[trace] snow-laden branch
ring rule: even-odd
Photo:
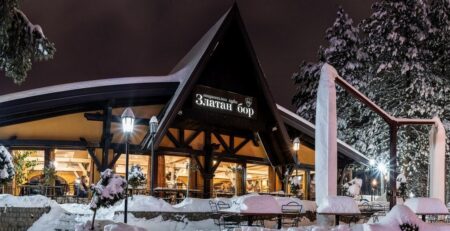
[[[26,23],[29,30],[30,35],[31,34],[34,32],[39,33],[37,34],[41,37],[39,38],[45,38],[45,36],[43,32],[42,28],[40,25],[31,23],[31,22],[28,18],[22,11],[17,8],[14,8],[14,11],[18,17],[19,17]]]

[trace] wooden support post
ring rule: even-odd
[[[213,158],[212,152],[213,154],[213,149],[211,143],[211,132],[209,131],[205,131],[204,146],[205,155],[204,172],[205,170],[204,179],[204,197],[209,199],[212,195],[211,188],[211,182],[213,178],[214,174],[212,171],[213,163]]]
[[[44,167],[49,167],[51,159],[51,149],[48,149],[48,148],[44,150]]]
[[[398,126],[395,124],[390,124],[390,156],[389,173],[390,189],[390,193],[391,193],[389,201],[390,201],[390,209],[392,209],[396,204],[396,194],[397,190],[396,186],[397,170],[396,172],[397,166],[397,138]]]
[[[241,192],[238,192],[242,195],[245,195],[246,193],[246,184],[247,180],[246,182],[247,174],[247,163],[244,162],[242,165],[242,170],[241,175],[242,173],[241,180]]]
[[[111,143],[112,138],[111,129],[112,113],[112,109],[111,102],[109,102],[105,107],[103,110],[103,116],[104,114],[103,121],[103,131],[102,138],[101,142],[103,147],[102,153],[101,170],[102,171],[104,171],[107,167],[108,169],[109,161],[109,151]]]

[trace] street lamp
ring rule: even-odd
[[[300,150],[300,141],[299,137],[296,137],[293,142],[293,150],[297,152]]]
[[[135,117],[133,112],[131,108],[126,108],[122,114],[121,116],[122,122],[122,128],[125,135],[125,150],[126,154],[125,173],[125,178],[127,182],[127,186],[125,190],[125,200],[124,219],[124,223],[127,223],[128,200],[128,176],[129,156],[129,137],[130,133],[132,133],[134,129],[134,123]]]
[[[157,158],[154,152],[154,139],[158,126],[158,120],[156,116],[152,116],[152,117],[149,122],[149,128],[151,136],[151,176],[150,191],[150,195],[154,196],[155,181],[157,174],[156,170],[156,166]]]
[[[376,179],[373,179],[371,183],[372,185],[372,194],[371,201],[375,200],[374,199],[374,192],[377,186],[377,182],[378,183]]]

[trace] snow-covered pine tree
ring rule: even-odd
[[[432,52],[432,58],[433,70],[437,75],[441,76],[445,76],[450,80],[450,0],[432,0],[430,6],[429,16],[431,24],[431,28],[428,41],[429,48]]]
[[[316,101],[316,97],[321,66],[326,62],[334,66],[342,77],[355,86],[360,86],[364,84],[364,81],[361,81],[359,71],[363,65],[362,62],[366,57],[365,53],[359,49],[360,45],[359,31],[353,24],[352,19],[346,14],[342,8],[339,8],[336,19],[331,27],[327,29],[325,38],[328,42],[328,47],[319,47],[318,56],[318,62],[314,63],[308,63],[304,61],[299,67],[299,71],[293,74],[292,78],[297,86],[297,92],[293,99],[293,104],[298,108],[297,113],[304,118],[312,122],[315,120]],[[338,101],[345,102],[342,98],[338,96]],[[345,108],[340,106],[340,109]]]
[[[448,87],[445,90],[446,100],[444,107],[443,121],[448,137],[450,137],[450,60],[450,0],[432,0],[430,4],[429,18],[430,18],[432,29],[431,29],[428,41],[429,48],[433,54],[432,58],[433,72],[435,75],[442,76],[444,81],[443,85]],[[450,171],[447,171],[447,198],[450,198]],[[447,151],[447,166],[450,165],[450,153]],[[450,139],[447,138],[447,150],[450,150]]]
[[[27,73],[31,68],[33,59],[34,61],[46,60],[53,57],[55,50],[54,44],[49,41],[45,36],[42,29],[39,25],[32,24],[23,12],[17,8],[19,0],[2,0],[0,7],[0,69],[4,71],[6,76],[12,78],[15,83],[20,84],[25,80]]]
[[[0,145],[0,186],[13,180],[15,174],[13,162],[13,158],[9,152],[4,146]]]
[[[110,169],[107,169],[101,173],[101,178],[96,185],[91,185],[91,189],[93,193],[92,199],[90,205],[90,209],[94,211],[92,223],[91,227],[93,231],[95,219],[97,209],[104,207],[109,207],[113,205],[120,200],[125,198],[126,194],[127,183],[120,175],[116,174]]]
[[[373,76],[367,88],[368,96],[389,113],[397,117],[430,118],[436,115],[443,119],[445,100],[445,92],[444,79],[440,76],[434,75],[431,71],[431,65],[429,61],[433,55],[427,47],[427,41],[431,25],[428,15],[428,5],[421,0],[402,0],[400,1],[382,1],[374,3],[372,15],[361,24],[361,28],[367,35],[364,46],[369,56],[369,70]],[[398,146],[399,164],[408,163],[406,167],[408,182],[415,195],[422,196],[426,195],[427,189],[426,184],[427,180],[428,154],[429,143],[428,138],[429,126],[406,126],[399,129],[399,142]],[[359,141],[354,143],[357,149],[371,156],[377,156],[387,154],[389,149],[389,137],[384,123],[378,116],[369,121],[368,126],[359,133],[355,133],[355,139]]]

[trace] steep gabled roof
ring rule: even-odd
[[[252,46],[236,4],[234,4],[202,38],[195,45],[191,50],[175,67],[171,73],[183,72],[186,77],[180,84],[173,97],[170,102],[166,105],[165,111],[160,119],[160,124],[154,138],[155,147],[157,148],[164,135],[191,93],[219,43],[224,39],[229,27],[237,25],[241,34],[244,39],[245,47],[250,55],[253,67],[256,69],[258,81],[269,109],[276,122],[275,126],[270,134],[260,135],[264,143],[271,143],[276,142],[278,150],[282,153],[276,152],[272,154],[277,156],[275,163],[281,164],[293,163],[293,158],[290,147],[289,137],[277,109],[271,93],[268,84]],[[143,148],[149,149],[152,139],[148,133],[142,144]],[[274,136],[274,132],[281,133]]]

